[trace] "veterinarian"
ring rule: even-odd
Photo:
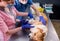
[[[34,27],[29,25],[31,24],[22,25],[21,27],[15,28],[15,23],[16,23],[15,19],[17,18],[14,18],[18,15],[21,16],[25,16],[27,14],[24,15],[20,13],[22,12],[18,12],[14,7],[14,6],[11,5],[9,8],[8,4],[9,6],[11,2],[10,1],[12,0],[2,0],[2,2],[0,2],[0,8],[2,7],[2,9],[0,9],[0,36],[0,41],[9,41],[10,38],[12,34],[13,34],[19,31],[23,30],[27,28],[31,28]]]
[[[39,11],[38,13],[38,11],[35,7],[32,0],[15,0],[14,5],[15,7],[19,12],[28,13],[27,16],[30,17],[31,20],[33,17],[33,15],[30,10],[30,7],[32,7],[38,16]],[[17,19],[21,19],[20,20],[24,18],[20,16],[18,16]],[[28,11],[27,9],[28,7]]]

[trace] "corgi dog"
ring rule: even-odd
[[[33,40],[31,41],[44,41],[45,36],[46,38],[47,33],[48,29],[47,31],[47,26],[43,25],[42,23],[37,20],[32,20],[32,25],[33,23],[34,28],[31,28],[30,31],[32,33],[29,34],[30,38],[31,39]],[[30,21],[30,23],[31,23],[31,22]]]

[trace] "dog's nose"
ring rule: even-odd
[[[30,35],[27,36],[30,38]]]
[[[27,36],[30,38],[31,38],[31,33]]]

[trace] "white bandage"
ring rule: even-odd
[[[29,22],[30,23],[34,23],[34,19],[30,19]]]

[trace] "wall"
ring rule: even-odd
[[[35,2],[39,2],[43,4],[47,3],[51,3],[56,5],[60,5],[60,0],[32,0]]]
[[[53,7],[54,14],[51,14],[50,17],[52,19],[60,19],[60,0],[33,0],[34,2],[38,2],[42,4],[48,3],[47,4],[49,3],[54,4]]]

